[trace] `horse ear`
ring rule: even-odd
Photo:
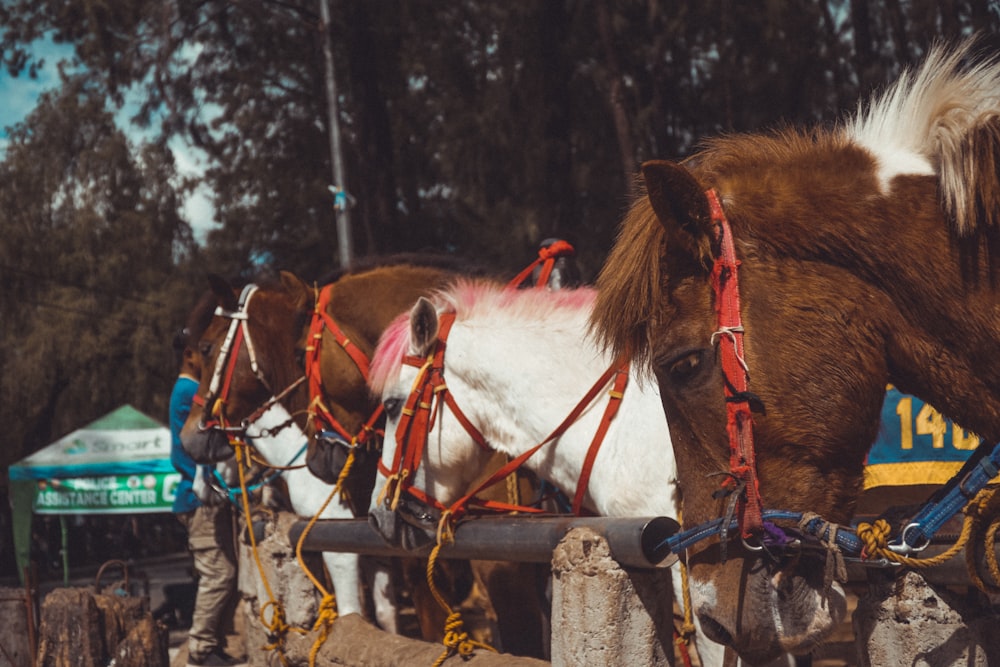
[[[439,329],[439,323],[436,310],[431,302],[424,297],[420,297],[412,309],[410,315],[411,341],[417,349],[418,356],[424,356],[436,342]]]
[[[209,273],[208,280],[210,287],[217,299],[219,306],[228,311],[236,311],[238,307],[238,302],[232,286],[225,279],[218,275]]]
[[[303,281],[298,277],[292,273],[287,271],[280,271],[280,278],[282,285],[292,298],[297,311],[312,310],[313,306],[314,298],[313,290]]]
[[[704,188],[685,167],[675,163],[659,160],[646,162],[641,167],[649,201],[656,215],[666,232],[671,251],[682,250],[690,255],[700,266],[710,266],[712,255],[711,247],[712,239],[711,217]]]

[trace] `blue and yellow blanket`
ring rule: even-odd
[[[866,466],[864,488],[926,484],[944,484],[957,472],[970,454],[981,442],[979,437],[946,419],[936,409],[917,398],[903,393],[889,384],[883,406],[879,436],[869,453]]]

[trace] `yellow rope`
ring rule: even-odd
[[[325,588],[307,566],[302,555],[304,540],[322,513],[333,499],[341,490],[355,460],[355,451],[351,450],[340,473],[332,491],[310,520],[300,535],[296,545],[296,555],[299,565],[322,596],[319,612],[312,631],[319,633],[310,651],[309,662],[310,667],[314,667],[316,658],[319,650],[329,636],[332,625],[337,617],[335,595]]]
[[[955,543],[944,552],[933,557],[925,558],[912,558],[893,551],[888,548],[888,539],[891,533],[891,527],[885,519],[879,519],[873,524],[863,522],[858,524],[857,531],[858,537],[862,540],[867,557],[881,557],[893,562],[918,569],[923,569],[942,564],[956,555],[966,544],[970,538],[972,519],[968,514],[963,523],[961,533]]]
[[[447,615],[444,628],[444,636],[442,642],[446,648],[431,667],[439,667],[451,656],[457,654],[466,659],[472,656],[474,650],[479,647],[497,653],[496,649],[488,644],[472,639],[463,628],[464,624],[459,611],[453,610],[438,590],[435,583],[433,574],[437,559],[442,547],[454,542],[454,527],[452,523],[453,518],[450,510],[446,510],[442,513],[437,532],[437,541],[428,558],[426,578],[432,595]]]
[[[688,569],[683,562],[679,561],[677,564],[680,569],[682,588],[683,610],[683,622],[678,632],[679,636],[677,641],[689,646],[691,638],[696,633],[696,628],[693,622],[693,616],[691,594],[690,590]]]
[[[256,538],[252,529],[251,514],[249,504],[249,495],[247,491],[245,470],[249,467],[249,452],[247,443],[239,439],[235,439],[230,442],[235,452],[241,492],[241,501],[254,560],[266,592],[268,596],[268,601],[262,605],[259,614],[261,622],[275,640],[263,647],[264,650],[276,652],[282,664],[287,667],[288,663],[284,650],[287,632],[291,629],[301,632],[300,628],[292,628],[286,623],[284,610],[281,604],[275,597],[270,586],[258,552]],[[269,608],[273,608],[270,621],[266,617],[266,612]]]
[[[992,539],[1000,517],[995,517],[996,513],[988,511],[997,504],[999,486],[990,485],[981,490],[963,509],[965,516],[960,534],[955,543],[944,552],[930,558],[913,558],[894,552],[888,548],[888,539],[892,528],[884,519],[877,519],[874,524],[860,523],[857,528],[857,534],[865,546],[864,551],[868,557],[881,557],[899,564],[919,569],[927,568],[941,564],[952,558],[969,544],[978,544],[972,537],[980,532],[976,530],[982,518],[988,514],[994,515],[984,539]],[[982,589],[986,584],[981,579],[976,571],[974,560],[975,549],[969,548],[966,553],[966,558],[970,576],[975,584]],[[992,576],[1000,583],[1000,566],[997,566],[996,556],[992,547],[992,542],[988,542],[987,557]]]
[[[690,644],[691,639],[697,631],[697,629],[693,622],[693,615],[689,576],[689,574],[686,564],[683,560],[678,560],[677,564],[681,577],[683,613],[683,621],[681,627],[678,631],[678,637],[676,641],[678,645],[682,643],[686,646]],[[683,521],[682,509],[678,507],[678,513],[677,520],[679,524]]]
[[[997,531],[1000,525],[1000,486],[987,486],[977,497],[983,496],[976,508],[972,528],[973,538],[969,540],[974,546],[966,549],[966,562],[968,571],[974,584],[983,591],[987,593],[995,593],[1000,592],[1000,563],[998,563],[995,547],[995,542]],[[988,583],[981,577],[975,562],[975,556],[980,547],[983,550],[986,564],[993,581]],[[986,527],[985,531],[981,528],[984,523]],[[983,494],[988,490],[989,494]]]

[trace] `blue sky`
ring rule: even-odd
[[[6,69],[0,69],[0,108],[0,139],[5,143],[7,135],[6,128],[22,120],[35,107],[38,97],[43,91],[57,87],[59,83],[57,63],[72,56],[72,47],[64,45],[57,45],[49,41],[41,40],[33,44],[32,49],[37,57],[44,57],[45,65],[41,70],[37,79],[30,79],[25,72],[17,77],[12,77]]]
[[[34,80],[25,74],[13,78],[6,69],[0,68],[0,159],[2,159],[7,140],[7,128],[23,120],[35,107],[39,96],[42,92],[58,87],[60,83],[57,66],[60,61],[72,58],[73,46],[55,44],[49,40],[40,40],[31,45],[34,56],[45,58],[45,64]],[[215,226],[214,209],[211,204],[211,192],[203,186],[187,200],[184,207],[184,215],[193,228],[197,240],[202,243],[208,231]],[[173,141],[170,145],[174,153],[179,171],[185,175],[198,175],[204,171],[204,156],[190,146],[180,141]],[[125,129],[137,144],[142,140],[141,134],[129,125],[127,113],[118,113],[118,124]]]

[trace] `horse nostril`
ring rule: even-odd
[[[718,643],[725,645],[732,645],[733,639],[732,634],[719,622],[709,616],[703,615],[699,615],[699,619],[703,633],[710,639]]]

